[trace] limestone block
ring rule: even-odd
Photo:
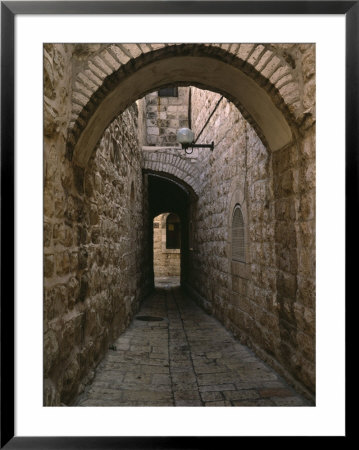
[[[301,196],[300,200],[299,209],[299,220],[307,221],[308,220],[313,220],[315,216],[315,193],[311,192]]]
[[[291,198],[282,198],[284,199],[279,199],[275,201],[275,216],[277,220],[284,221],[294,221],[296,218],[296,213],[295,204]]]
[[[311,78],[315,75],[315,48],[314,46],[310,46],[303,52],[302,63],[302,69],[305,81]]]
[[[60,398],[60,394],[57,390],[53,383],[47,378],[44,379],[43,401],[43,405],[50,406],[57,406],[61,403]]]
[[[75,251],[71,251],[69,252],[70,268],[70,272],[72,272],[72,273],[76,271],[78,262],[78,253],[75,249]]]
[[[269,59],[273,54],[274,53],[269,50],[266,50],[264,54],[261,57],[256,65],[256,70],[261,71],[264,67],[266,63],[267,63]]]
[[[300,273],[309,275],[310,276],[314,276],[315,274],[315,256],[312,249],[306,249],[302,248],[299,257],[299,269]]]
[[[254,46],[254,44],[241,44],[237,53],[237,56],[243,60],[244,61],[245,61],[252,50]]]
[[[293,77],[290,73],[280,78],[275,84],[277,89],[282,89],[280,88],[287,84],[288,84],[293,81]]]
[[[294,193],[295,185],[294,187],[295,175],[294,170],[290,169],[281,174],[280,178],[275,178],[275,183],[274,188],[276,196],[280,198],[281,197],[285,197],[290,195]]]
[[[44,256],[44,276],[47,278],[53,277],[55,264],[54,261],[54,255],[52,254],[47,254],[45,255]]]
[[[52,230],[53,226],[52,226],[51,222],[44,222],[43,235],[43,241],[44,247],[48,247],[51,245],[52,235]]]
[[[57,275],[61,275],[60,276],[64,275],[68,273],[70,268],[70,261],[68,252],[66,251],[67,252],[63,252],[57,253],[55,256],[56,270]]]
[[[312,78],[304,85],[304,92],[303,105],[305,109],[311,108],[315,103],[316,97],[316,85],[315,80],[316,79]]]
[[[271,83],[276,84],[278,80],[279,80],[286,76],[290,71],[289,67],[287,66],[280,66],[273,74],[270,78]]]
[[[262,75],[266,78],[270,78],[271,76],[281,63],[281,61],[277,56],[273,56],[275,57],[271,58],[264,68],[261,72]]]
[[[313,337],[306,334],[302,332],[297,333],[297,338],[298,346],[300,347],[304,357],[311,361],[314,361],[315,353],[315,346],[314,344]]]
[[[59,353],[59,348],[58,341],[56,335],[54,331],[50,329],[45,333],[44,338],[44,369],[45,377],[48,373],[53,364],[57,360]]]
[[[297,83],[293,82],[286,84],[279,89],[280,93],[287,103],[299,98],[299,94],[300,95]]]
[[[301,244],[303,247],[315,249],[315,226],[314,222],[303,222],[298,224],[298,233]]]
[[[276,265],[278,270],[286,271],[293,274],[297,272],[298,266],[297,252],[296,248],[288,248],[286,244],[281,243],[276,245]]]
[[[287,298],[295,298],[297,287],[297,282],[296,278],[297,277],[292,274],[287,273],[283,272],[279,272],[278,274],[277,281],[277,288],[279,295],[284,297]]]
[[[265,47],[262,45],[257,45],[255,49],[247,60],[249,64],[254,65],[256,65],[255,64],[259,58],[263,53],[265,51]]]
[[[101,86],[103,78],[104,78],[104,73],[103,73],[96,68],[95,67],[95,72],[89,69],[84,70],[84,76],[88,79],[89,79],[92,84],[97,87],[95,89],[99,88]],[[96,72],[99,73],[100,74],[100,78],[96,73]],[[93,65],[92,63],[92,67],[94,67]]]
[[[158,127],[149,127],[148,126],[147,131],[149,135],[158,136],[160,134],[159,129]]]

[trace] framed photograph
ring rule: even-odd
[[[345,322],[346,296],[352,291],[350,250],[358,242],[355,221],[348,219],[358,192],[358,44],[359,10],[358,1],[201,1],[5,2],[1,6],[1,448],[199,448],[245,437],[349,436],[346,426]]]

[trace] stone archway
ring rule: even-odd
[[[223,94],[235,104],[271,150],[278,150],[293,142],[293,129],[310,115],[310,111],[305,109],[301,101],[301,86],[298,70],[284,52],[272,45],[236,44],[213,45],[209,44],[155,44],[114,44],[104,47],[85,61],[75,75],[72,103],[72,128],[68,141],[68,152],[77,166],[85,167],[92,152],[103,132],[110,122],[138,98],[158,87],[173,83],[190,84],[210,89]]]
[[[174,196],[167,195],[166,205],[156,203],[151,210],[144,194],[150,185],[144,173],[157,175],[156,181],[165,178],[202,203],[187,213],[188,198],[183,201],[181,212],[188,230],[188,272],[200,274],[192,285],[214,308],[214,312],[230,329],[245,338],[261,357],[313,393],[315,389],[314,321],[315,305],[315,275],[313,269],[315,258],[315,154],[314,101],[307,89],[315,83],[310,72],[313,62],[305,69],[306,59],[314,56],[313,48],[305,54],[300,43],[286,55],[285,45],[221,44],[168,45],[130,44],[97,45],[79,58],[76,54],[76,45],[62,46],[44,47],[45,99],[44,267],[45,271],[45,404],[69,403],[88,375],[86,371],[96,365],[116,335],[127,326],[142,297],[150,287],[149,253],[132,242],[147,243],[150,232],[145,219],[155,213],[170,211]],[[222,128],[228,127],[237,139],[213,139],[219,144],[200,169],[174,152],[173,160],[169,149],[141,151],[134,118],[137,106],[124,110],[134,101],[154,89],[170,84],[204,87],[227,97],[244,116],[237,125],[224,116]],[[225,220],[232,191],[228,187],[232,180],[237,185],[240,167],[248,167],[248,221],[253,244],[252,285],[241,297],[227,292],[227,272],[221,268],[228,266]],[[153,199],[170,190],[167,185],[154,187]],[[267,260],[271,263],[270,272],[262,269]],[[215,126],[206,128],[208,133],[216,133]],[[242,205],[245,199],[244,192],[238,202]],[[244,155],[239,163],[240,150]]]
[[[189,162],[184,158],[178,155],[178,151],[172,149],[164,150],[150,151],[149,149],[143,151],[143,170],[164,175],[168,178],[172,178],[174,181],[178,180],[182,186],[185,186],[192,196],[197,197],[200,193],[200,185],[199,172],[198,168]]]

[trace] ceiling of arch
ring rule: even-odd
[[[186,192],[178,183],[174,183],[173,180],[152,175],[148,175],[149,182],[148,186],[149,198],[150,216],[153,218],[163,213],[168,212],[177,214],[179,217],[183,217],[186,213],[189,200],[189,196]]]

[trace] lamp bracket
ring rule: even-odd
[[[182,145],[182,149],[186,150],[189,148],[209,148],[212,152],[214,149],[214,143],[213,140],[211,144],[196,144],[192,143],[188,144],[180,144]]]

